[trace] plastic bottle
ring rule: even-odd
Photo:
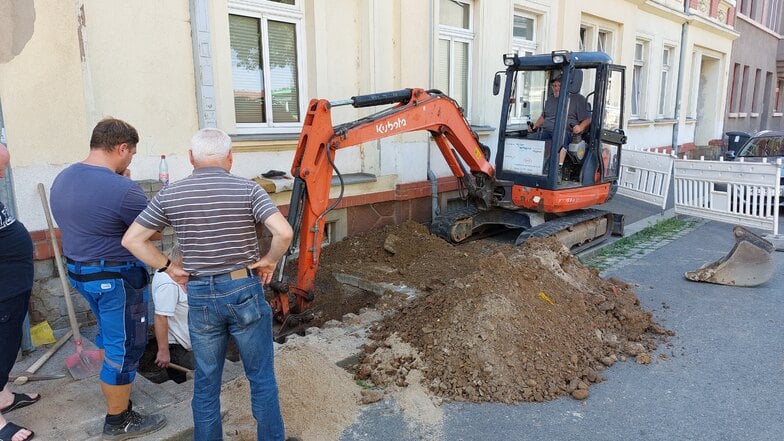
[[[161,155],[159,166],[159,180],[164,187],[169,184],[169,178],[168,167],[165,155]]]

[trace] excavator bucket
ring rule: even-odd
[[[685,276],[688,280],[726,285],[751,287],[766,283],[773,274],[775,267],[771,254],[775,251],[773,244],[741,226],[735,226],[733,232],[736,243],[728,254],[717,261],[706,264],[694,271],[685,272]]]

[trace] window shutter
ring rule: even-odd
[[[437,88],[448,95],[451,95],[449,80],[449,72],[450,60],[449,47],[450,43],[449,40],[441,39],[439,40],[438,59],[438,69],[436,83]]]
[[[266,118],[264,106],[264,92],[262,64],[260,45],[260,21],[256,18],[233,15],[229,15],[230,39],[234,93],[236,123],[261,123],[266,122]]]
[[[268,32],[270,67],[270,75],[273,122],[300,122],[297,58],[296,28],[294,24],[269,20],[268,25]]]
[[[452,93],[454,98],[464,109],[467,108],[468,102],[468,98],[469,52],[469,47],[468,43],[462,42],[453,42],[454,46],[454,85]]]

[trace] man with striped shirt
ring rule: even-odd
[[[221,379],[228,339],[233,336],[239,349],[246,375],[250,383],[252,411],[257,423],[257,435],[260,440],[284,440],[284,431],[274,373],[271,310],[264,297],[262,285],[270,282],[278,261],[287,249],[293,236],[291,227],[263,189],[253,181],[229,174],[233,161],[230,137],[220,130],[206,127],[192,137],[189,158],[194,168],[192,175],[161,190],[129,228],[123,239],[123,245],[145,263],[169,275],[181,285],[187,284],[189,311],[188,321],[195,362],[194,394],[192,404],[195,440],[221,440],[223,435],[220,408]],[[173,228],[183,254],[182,267],[166,258],[150,241],[153,234],[167,226]],[[266,255],[260,256],[255,226],[261,222],[272,234],[272,243]]]

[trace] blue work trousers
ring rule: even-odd
[[[194,423],[194,439],[201,441],[214,441],[223,439],[220,408],[220,396],[223,370],[228,340],[230,336],[234,338],[239,350],[246,376],[250,384],[252,413],[257,423],[257,440],[284,441],[284,427],[279,405],[277,386],[274,371],[271,309],[265,299],[259,277],[253,276],[234,280],[227,274],[222,275],[191,278],[187,285],[189,309],[188,320],[195,364],[194,389],[192,403]]]
[[[147,342],[147,308],[149,295],[148,288],[149,276],[142,262],[129,262],[122,264],[103,264],[87,265],[70,261],[67,265],[71,283],[87,301],[98,322],[98,333],[95,344],[106,352],[100,374],[101,381],[111,385],[125,385],[133,382]]]

